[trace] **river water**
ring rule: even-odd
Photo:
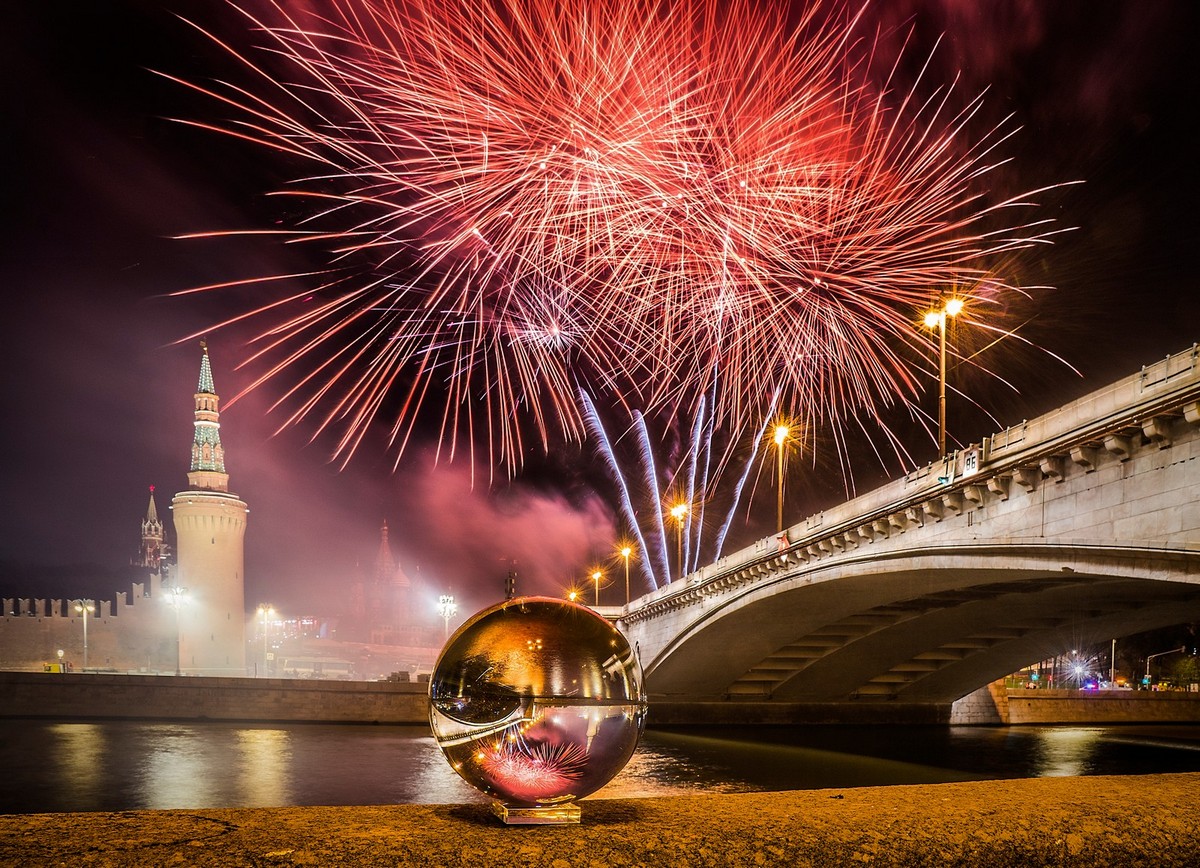
[[[453,773],[424,726],[280,725],[202,722],[65,722],[0,719],[0,813],[18,813],[146,809],[414,803],[479,803],[487,800]],[[705,792],[739,792],[868,786],[1027,777],[1200,771],[1200,725],[1066,727],[703,727],[649,730],[623,774],[590,798],[650,797]]]

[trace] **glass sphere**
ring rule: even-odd
[[[614,777],[632,756],[642,733],[647,708],[639,662],[624,635],[592,609],[559,599],[531,596],[512,599],[479,612],[458,629],[443,649],[430,680],[430,719],[434,737],[449,763],[464,780],[507,806],[536,808],[563,805],[594,792]]]

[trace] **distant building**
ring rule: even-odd
[[[195,397],[195,421],[188,489],[174,496],[171,506],[178,545],[173,551],[158,513],[152,485],[138,551],[130,561],[134,578],[130,594],[115,592],[113,600],[5,598],[0,623],[0,668],[35,669],[61,661],[70,669],[244,676],[246,672],[246,628],[243,545],[247,505],[229,490],[219,430],[219,411],[207,349],[203,344],[199,384]]]
[[[230,491],[220,436],[219,405],[206,344],[202,343],[202,358],[194,412],[195,420],[188,489],[175,495],[171,503],[176,534],[177,563],[175,585],[182,590],[179,617],[181,670],[188,675],[246,675],[246,620],[244,596],[244,540],[248,511],[247,504]]]
[[[141,524],[141,541],[138,553],[130,562],[136,578],[147,579],[153,575],[158,575],[165,583],[170,573],[172,558],[172,550],[166,539],[165,528],[158,516],[154,493],[156,487],[152,485],[149,488],[149,503],[146,516]]]
[[[385,646],[439,648],[441,640],[440,629],[433,622],[429,612],[424,612],[419,604],[420,590],[413,587],[413,582],[398,561],[391,547],[386,519],[380,528],[380,542],[368,581],[360,566],[351,587],[347,612],[338,622],[337,637],[340,641]]]

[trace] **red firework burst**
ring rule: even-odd
[[[571,787],[582,777],[587,761],[586,750],[572,743],[531,742],[520,739],[506,742],[492,750],[484,752],[479,762],[484,775],[495,788],[507,798],[526,801],[558,798],[572,793]]]
[[[913,312],[941,287],[968,287],[976,301],[992,301],[1014,289],[994,267],[1004,255],[1050,238],[1049,224],[1020,219],[1033,194],[995,199],[986,186],[1006,129],[966,139],[979,99],[952,107],[953,88],[870,86],[874,43],[855,38],[861,15],[839,4],[792,13],[782,0],[597,3],[593,0],[336,0],[325,15],[289,13],[287,3],[266,0],[262,14],[244,13],[262,38],[263,53],[226,46],[250,74],[244,83],[199,88],[232,110],[231,120],[198,124],[309,162],[313,171],[286,191],[313,207],[284,237],[329,248],[331,269],[310,288],[252,312],[273,318],[252,360],[263,366],[253,386],[284,375],[288,424],[314,414],[318,430],[339,430],[335,453],[348,460],[372,419],[398,394],[391,436],[401,454],[419,418],[440,416],[442,445],[487,439],[490,466],[518,467],[530,434],[542,445],[585,436],[575,386],[643,407],[690,405],[721,377],[717,419],[741,425],[762,415],[775,398],[817,420],[839,420],[915,399],[917,365],[927,339],[913,325]]]

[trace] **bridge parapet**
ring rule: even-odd
[[[1047,482],[1055,486],[1076,473],[1090,474],[1109,462],[1124,463],[1143,449],[1168,449],[1184,429],[1200,427],[1200,346],[1195,345],[1034,420],[1023,421],[861,496],[809,516],[775,536],[764,538],[632,603],[619,620],[630,625],[667,614],[781,572],[794,572],[798,566],[839,556],[984,507],[987,503],[1007,501],[1021,492],[1031,493]]]

